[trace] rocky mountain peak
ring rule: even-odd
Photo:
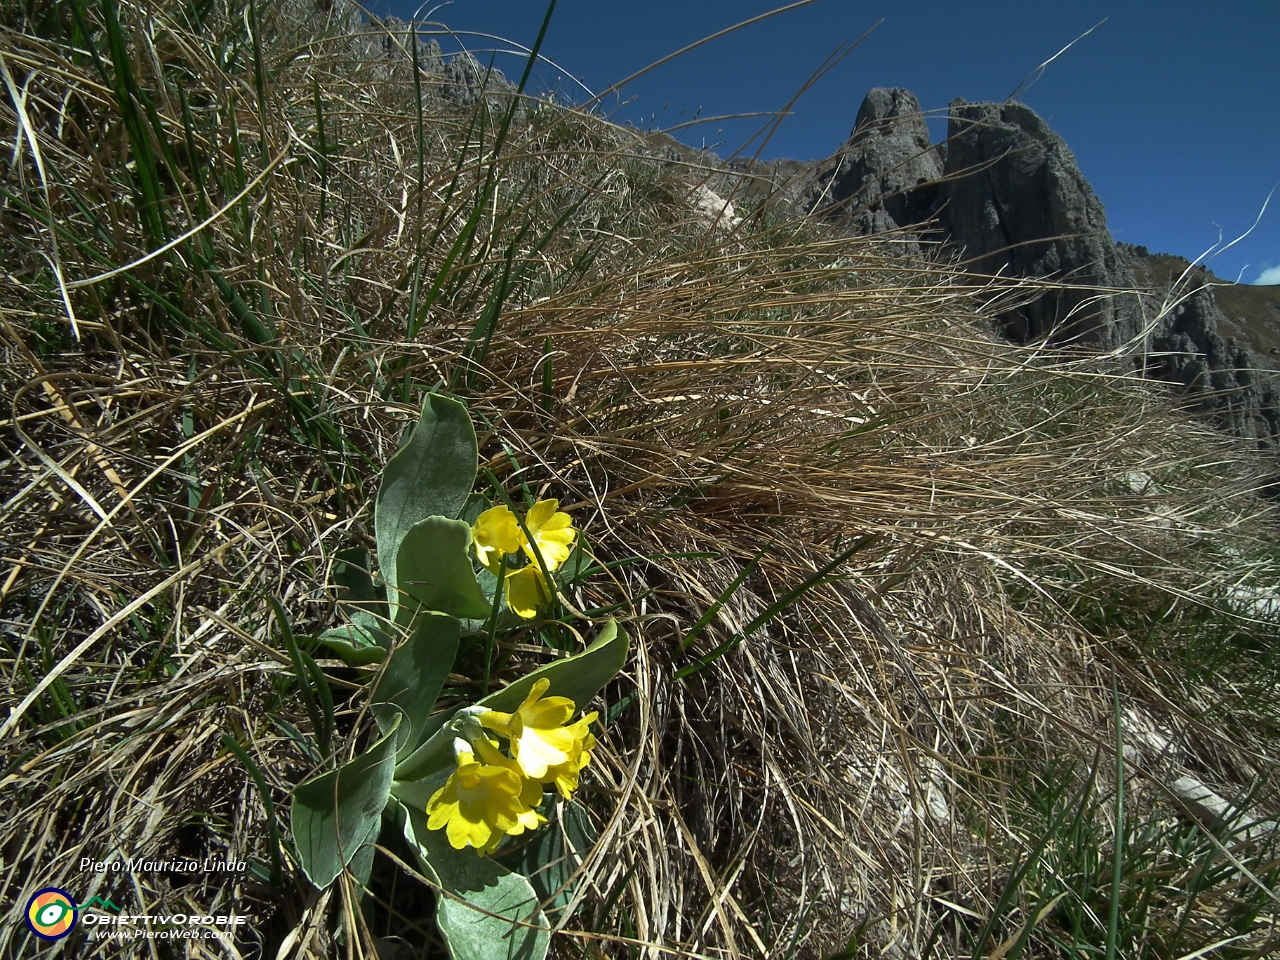
[[[1228,284],[1182,261],[1113,242],[1103,206],[1065,142],[1026,104],[950,102],[946,143],[933,145],[917,97],[902,88],[876,88],[864,97],[848,141],[826,162],[738,162],[719,167],[717,187],[725,195],[780,204],[797,215],[815,215],[856,233],[888,235],[903,254],[920,254],[926,244],[942,245],[970,271],[983,275],[1053,281],[1054,287],[998,317],[1007,336],[1020,342],[1046,341],[1111,349],[1127,344],[1141,373],[1176,385],[1182,406],[1207,415],[1227,432],[1273,449],[1280,447],[1280,295],[1267,299],[1267,289]],[[1160,318],[1150,330],[1145,318]]]
[[[849,139],[815,181],[806,198],[806,207],[829,219],[845,219],[860,233],[883,232],[921,224],[933,215],[944,164],[938,150],[932,145],[919,102],[912,92],[898,88],[877,88],[869,92],[860,108]]]
[[[1135,337],[1141,328],[1139,305],[1135,296],[1097,297],[1098,288],[1133,289],[1134,277],[1118,254],[1107,224],[1104,207],[1081,172],[1071,150],[1030,107],[1017,103],[969,103],[959,98],[950,104],[945,182],[939,192],[938,217],[952,243],[958,247],[969,268],[980,273],[1060,281],[1064,286],[1002,316],[1009,335],[1020,341],[1084,342],[1102,347],[1114,347]]]

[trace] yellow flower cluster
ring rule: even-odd
[[[536,808],[542,803],[544,786],[552,783],[567,801],[577,786],[581,769],[588,765],[596,741],[589,728],[599,714],[591,712],[572,724],[566,724],[577,708],[569,697],[543,697],[551,682],[543,677],[534,683],[526,698],[513,714],[489,710],[474,716],[466,739],[455,740],[456,770],[427,803],[428,830],[445,829],[451,847],[461,850],[470,845],[480,853],[493,854],[503,837],[535,829],[547,820]],[[507,739],[512,757],[504,756],[497,742],[489,739],[486,729]]]
[[[524,552],[530,560],[525,566],[506,571],[506,601],[509,608],[524,619],[536,617],[537,609],[551,599],[551,593],[537,559],[540,555],[548,573],[554,571],[568,558],[576,533],[568,514],[558,511],[559,500],[543,500],[534,504],[525,517],[526,536],[512,511],[505,505],[495,506],[481,513],[473,526],[473,539],[478,559],[491,572],[498,576],[504,556]]]

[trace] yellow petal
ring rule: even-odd
[[[539,678],[532,684],[528,694],[522,702],[519,709],[526,708],[537,702],[546,692],[549,688],[550,684],[550,679],[544,676]]]
[[[479,738],[473,746],[483,762],[475,762],[470,753],[460,758],[459,766],[442,787],[433,794],[427,805],[428,829],[444,828],[450,845],[459,851],[469,846],[486,853],[495,851],[503,836],[534,828],[545,820],[531,808],[534,794],[515,761],[502,755],[494,744]],[[541,802],[541,784],[537,784],[536,802]]]
[[[549,601],[550,596],[540,570],[531,564],[506,574],[506,597],[508,607],[522,618],[532,619],[536,616],[538,608]]]
[[[549,522],[558,512],[559,501],[555,499],[537,501],[529,510],[526,516],[526,523],[531,533],[536,534],[540,528]],[[567,513],[562,515],[567,517]]]
[[[448,821],[446,828],[446,834],[450,844],[454,848],[460,850],[464,849],[469,845],[474,847],[478,850],[484,849],[489,843],[493,832],[489,826],[482,821],[472,822],[461,816],[456,816]]]
[[[519,714],[524,725],[542,728],[558,727],[565,723],[576,709],[574,702],[569,698],[561,697],[548,697],[526,707],[522,707]]]
[[[546,782],[554,784],[561,797],[566,800],[570,799],[573,792],[578,788],[580,767],[572,763],[568,763],[554,767],[548,768]]]
[[[522,802],[532,810],[542,803],[544,790],[543,785],[540,781],[530,778],[524,779],[520,798]]]
[[[548,768],[565,764],[580,748],[585,729],[580,723],[572,728],[560,725],[574,709],[572,701],[565,698],[548,698],[548,700],[520,710],[511,726],[511,751],[525,775],[535,779],[545,780]],[[543,711],[539,709],[544,703],[557,700],[568,705],[551,704],[551,710]],[[546,717],[552,719],[551,723],[545,722]]]
[[[574,735],[575,745],[568,753],[568,759],[564,763],[548,767],[544,775],[540,778],[543,783],[554,784],[563,798],[567,800],[578,786],[580,771],[590,763],[592,750],[596,745],[596,740],[589,730],[589,726],[599,715],[594,712],[583,717],[568,728]]]
[[[568,752],[551,743],[544,737],[545,731],[540,731],[534,728],[526,728],[520,738],[511,740],[512,751],[523,772],[530,778],[541,779],[545,776],[548,767],[565,763],[568,759]]]
[[[514,515],[506,505],[498,505],[481,513],[473,526],[472,531],[477,557],[487,568],[496,573],[500,566],[502,555],[517,552],[525,542],[525,538]]]
[[[458,807],[455,778],[451,776],[444,786],[435,792],[427,804],[426,811],[428,815],[428,830],[437,830],[443,827],[457,813]]]
[[[554,570],[570,556],[570,547],[576,535],[571,519],[567,513],[558,512],[558,500],[543,500],[535,504],[526,515],[525,524],[536,547],[536,551],[527,541],[523,546],[527,555],[536,563],[536,554],[540,554],[549,572]]]
[[[478,722],[484,727],[495,732],[504,737],[510,737],[510,726],[514,715],[492,710],[487,710],[478,716]]]
[[[534,810],[531,809],[521,814],[517,828],[507,831],[511,835],[518,835],[526,830],[536,830],[543,824],[547,822],[546,817]],[[539,796],[541,796],[541,789],[539,785]]]

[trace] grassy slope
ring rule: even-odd
[[[269,825],[313,765],[311,731],[267,598],[281,598],[300,636],[332,623],[331,561],[339,548],[367,542],[376,473],[429,388],[453,391],[487,422],[481,456],[511,491],[559,497],[610,569],[573,598],[587,612],[616,607],[640,641],[626,676],[606,693],[601,753],[583,793],[604,836],[583,874],[585,901],[555,940],[565,955],[635,955],[637,942],[691,955],[1085,955],[1112,945],[1126,956],[1180,956],[1234,936],[1217,956],[1259,956],[1274,946],[1274,842],[1205,833],[1168,790],[1186,772],[1271,814],[1277,735],[1275,625],[1248,619],[1240,597],[1277,582],[1270,508],[1252,496],[1246,454],[1165,416],[1159,396],[1082,358],[1019,352],[991,336],[980,299],[947,267],[900,261],[873,240],[831,237],[755,208],[732,230],[691,213],[691,184],[633,155],[626,136],[592,117],[531,103],[498,150],[503,102],[450,112],[410,69],[403,35],[371,45],[345,22],[311,23],[288,5],[163,4],[118,10],[119,42],[97,8],[64,1],[4,34],[3,296],[3,636],[5,789],[21,813],[3,823],[3,896],[18,902],[37,881],[129,896],[132,906],[232,908],[255,917],[238,948],[243,956],[369,955],[369,936],[398,936],[424,956],[435,939],[420,923],[430,893],[381,854],[364,915],[348,882],[315,900]],[[261,867],[245,878],[79,875],[80,856],[243,856]],[[337,750],[365,742],[354,671],[324,660],[336,697]],[[847,563],[747,636],[743,627],[860,538]],[[511,651],[502,676],[568,635],[545,623]],[[1117,820],[1116,716],[1133,748]],[[0,930],[0,953],[31,951],[19,926]],[[719,597],[727,601],[686,650],[687,632]],[[472,674],[459,673],[452,694],[473,696]],[[740,588],[729,586],[768,547]]]

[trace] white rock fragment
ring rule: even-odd
[[[1134,470],[1121,473],[1118,479],[1134,496],[1154,496],[1158,490],[1151,475],[1143,471]]]
[[[1274,588],[1262,588],[1239,584],[1235,584],[1228,589],[1228,601],[1242,614],[1262,620],[1274,620],[1280,617],[1280,593]]]
[[[1168,760],[1176,762],[1182,760],[1183,750],[1170,732],[1157,726],[1154,720],[1145,713],[1131,707],[1125,709],[1122,721],[1125,755],[1131,762],[1143,766],[1149,766],[1157,761]]]
[[[710,223],[717,223],[727,229],[731,229],[737,226],[741,221],[741,217],[737,216],[732,202],[721,197],[705,185],[698,185],[695,189],[692,198],[695,213],[702,219]]]
[[[1279,826],[1276,821],[1257,818],[1235,807],[1228,801],[1214,792],[1198,780],[1189,776],[1181,776],[1170,784],[1170,790],[1187,805],[1190,811],[1204,826],[1219,829],[1225,826],[1230,830],[1233,838],[1246,841],[1260,838],[1276,831]]]

